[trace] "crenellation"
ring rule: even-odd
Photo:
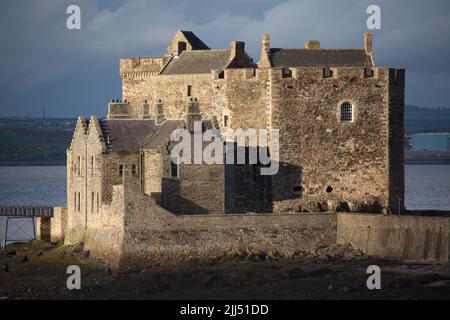
[[[120,100],[112,100],[112,102],[108,103],[108,111],[107,118],[110,119],[124,119],[131,118],[132,114],[131,113],[131,106],[129,102],[125,99],[124,101]]]
[[[119,65],[120,73],[121,77],[136,77],[141,76],[146,77],[158,75],[166,65],[169,59],[168,57],[150,57],[142,58],[137,58],[120,59]]]

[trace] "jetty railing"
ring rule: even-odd
[[[31,219],[33,230],[33,239],[36,240],[36,231],[35,218],[40,217],[53,217],[53,207],[45,206],[27,206],[5,205],[0,205],[0,216],[5,216],[6,218],[4,228],[4,232],[2,244],[2,249],[4,252],[7,242],[25,241],[22,239],[12,239],[8,237],[8,232],[10,220],[19,219]],[[24,224],[23,224],[18,227],[21,230],[23,230]]]

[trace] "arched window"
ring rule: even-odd
[[[340,105],[340,121],[343,122],[353,122],[353,108],[352,104],[348,102],[345,102]]]

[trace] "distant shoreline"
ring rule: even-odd
[[[66,161],[0,161],[0,167],[6,167],[25,166],[66,166]]]

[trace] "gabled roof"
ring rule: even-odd
[[[211,73],[211,70],[216,69],[225,69],[230,61],[230,49],[225,49],[223,50],[205,50],[183,51],[178,57],[174,57],[161,74],[202,74]]]
[[[192,47],[192,50],[209,50],[210,48],[200,39],[191,31],[186,31],[180,30],[180,31],[184,36],[188,42],[189,42]]]
[[[370,56],[366,54],[365,49],[294,49],[270,48],[269,57],[272,67],[368,67],[366,68],[372,67],[372,64]]]

